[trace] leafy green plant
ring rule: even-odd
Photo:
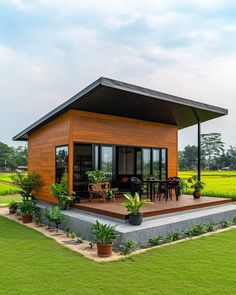
[[[163,239],[161,236],[155,236],[157,237],[153,237],[149,239],[149,242],[151,246],[160,245]]]
[[[69,227],[67,226],[66,226],[63,231],[66,235],[68,238],[71,231]]]
[[[71,233],[71,238],[74,240],[76,238],[77,234],[74,232]]]
[[[205,187],[205,183],[201,181],[199,181],[196,175],[193,176],[188,179],[188,182],[189,188],[193,189],[198,192],[201,192]]]
[[[30,199],[26,200],[21,203],[20,203],[19,207],[20,209],[21,215],[25,216],[28,215],[33,215],[34,212],[36,208],[35,203],[33,200],[28,200]]]
[[[79,244],[84,243],[84,240],[80,238],[77,238],[77,243]]]
[[[221,220],[219,223],[220,227],[223,228],[229,227],[231,224],[228,220],[224,219],[225,220]]]
[[[61,224],[64,219],[65,218],[61,215],[60,211],[60,207],[58,206],[53,206],[52,211],[52,215],[53,223],[54,221],[56,228],[57,233],[58,231],[59,225]]]
[[[63,209],[67,209],[71,203],[73,199],[72,196],[73,196],[73,192],[69,192],[68,183],[68,175],[69,174],[65,173],[62,178],[60,183],[58,183],[50,185],[50,193],[56,197],[59,203],[60,208]]]
[[[114,191],[111,189],[110,189],[106,191],[106,200],[110,201],[111,200],[112,200],[113,195]]]
[[[120,253],[123,255],[127,255],[133,252],[138,249],[139,245],[136,241],[131,240],[127,240],[123,242],[123,243],[120,247]]]
[[[233,220],[233,224],[236,224],[236,216],[234,216]]]
[[[193,227],[189,229],[185,232],[186,236],[191,237],[200,235],[206,232],[205,231],[204,225],[200,224],[197,224],[199,225],[196,225]]]
[[[210,224],[206,224],[205,227],[206,232],[210,232],[214,231],[214,223],[208,223]]]
[[[34,212],[33,218],[36,225],[42,225],[41,213],[40,212],[39,208],[36,208]]]
[[[188,181],[186,179],[180,178],[179,181],[179,186],[180,194],[183,194],[188,188]]]
[[[46,208],[44,214],[44,215],[48,222],[48,228],[49,230],[53,221],[53,219],[52,210],[48,208]]]
[[[181,239],[182,237],[181,233],[179,232],[174,232],[169,234],[165,237],[165,241],[170,242],[176,241]]]
[[[115,230],[116,226],[116,225],[114,226],[106,224],[103,224],[98,221],[97,220],[95,225],[94,223],[91,227],[91,230],[94,235],[95,235],[96,239],[96,243],[99,243],[104,245],[108,245],[112,243],[117,237],[118,236],[118,232]]]
[[[12,200],[9,204],[9,209],[13,209],[11,210],[16,211],[19,205],[16,201]]]
[[[53,206],[51,209],[47,208],[45,210],[45,217],[48,221],[48,228],[50,228],[52,223],[55,223],[56,231],[58,232],[59,225],[61,224],[64,219],[60,212],[60,207],[58,206]]]
[[[100,170],[94,170],[90,171],[87,171],[86,174],[90,183],[102,183],[108,181],[108,179],[107,175],[104,171]]]
[[[25,201],[31,198],[35,198],[34,197],[32,194],[33,190],[36,190],[40,188],[41,184],[41,179],[39,174],[35,172],[31,172],[33,173],[24,174],[26,173],[17,173],[12,176],[13,183],[19,186],[22,189],[18,192],[22,195],[23,201]]]
[[[139,214],[140,208],[145,204],[152,204],[152,203],[150,199],[141,199],[140,195],[136,192],[134,196],[133,197],[130,193],[124,194],[124,195],[127,200],[127,201],[122,203],[122,205],[126,207],[127,211],[135,215]]]

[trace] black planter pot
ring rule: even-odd
[[[130,224],[135,225],[140,225],[142,223],[143,219],[143,214],[141,213],[137,213],[139,214],[129,214],[129,220]]]

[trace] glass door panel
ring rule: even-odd
[[[111,178],[112,178],[113,168],[113,147],[111,146],[101,146],[101,170],[102,170]]]
[[[153,149],[152,163],[153,165],[152,169],[152,173],[155,178],[159,179],[161,178],[160,171],[161,173],[160,169],[161,171],[160,162],[160,149]]]
[[[150,176],[151,170],[151,150],[146,148],[143,148],[143,158],[142,156],[143,164],[143,178],[145,179]]]

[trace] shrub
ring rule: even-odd
[[[116,226],[116,225],[114,226],[106,224],[102,224],[98,222],[100,221],[96,221],[96,224],[94,224],[91,226],[91,230],[94,235],[95,235],[96,239],[96,243],[107,245],[111,244],[117,237],[118,236],[118,232],[115,230]]]
[[[221,220],[220,223],[219,222],[221,228],[225,228],[230,226],[231,223],[227,220],[225,219],[223,220]]]
[[[236,224],[236,215],[233,219],[233,224]]]
[[[20,203],[19,207],[21,215],[25,216],[28,215],[33,215],[33,214],[36,209],[35,202],[32,200],[28,200],[30,199],[26,200],[21,203]]]
[[[210,224],[206,224],[205,227],[206,232],[210,232],[214,231],[214,223],[208,223]]]
[[[71,238],[74,239],[76,238],[77,234],[74,232],[71,233]]]
[[[56,197],[59,203],[60,208],[63,209],[67,209],[72,201],[73,192],[69,192],[68,183],[68,174],[65,173],[62,178],[60,183],[58,183],[50,185],[50,193]]]
[[[195,226],[189,229],[185,232],[186,236],[191,237],[200,235],[204,233],[205,233],[204,225],[198,224],[200,225],[195,225]]]
[[[150,237],[149,242],[151,246],[160,245],[162,241],[162,237],[161,236],[157,236],[152,238],[151,239]]]
[[[132,240],[127,240],[123,242],[123,243],[120,247],[120,253],[123,255],[127,255],[133,252],[137,249],[138,249],[139,246],[137,242]]]
[[[18,192],[22,195],[23,201],[27,200],[30,198],[34,198],[34,196],[32,194],[33,190],[37,190],[41,185],[41,179],[39,174],[35,172],[30,173],[26,174],[22,173],[16,173],[16,174],[12,176],[13,183],[14,183],[20,187],[22,189]]]
[[[66,226],[63,231],[66,235],[68,238],[70,233],[71,232],[69,227],[67,226]]]
[[[165,237],[165,239],[168,243],[169,242],[180,240],[182,237],[182,236],[180,232],[174,232],[169,234]]]
[[[58,231],[59,225],[61,224],[64,219],[60,212],[60,207],[58,206],[53,206],[51,209],[47,208],[45,210],[45,216],[48,221],[48,227],[49,229],[51,225],[53,221],[54,222],[56,227],[57,233]]]
[[[13,209],[11,210],[16,211],[19,205],[16,201],[12,200],[9,204],[9,209]]]

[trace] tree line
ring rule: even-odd
[[[201,168],[204,170],[236,170],[236,147],[231,146],[227,149],[225,149],[225,143],[222,141],[220,133],[211,133],[207,134],[201,134]],[[197,146],[193,145],[188,145],[181,151],[179,151],[179,170],[196,170],[197,166],[198,150]]]
[[[10,146],[4,143],[0,142],[0,171],[14,171],[16,170],[18,166],[27,166],[28,149],[24,146],[20,146],[16,148]]]

